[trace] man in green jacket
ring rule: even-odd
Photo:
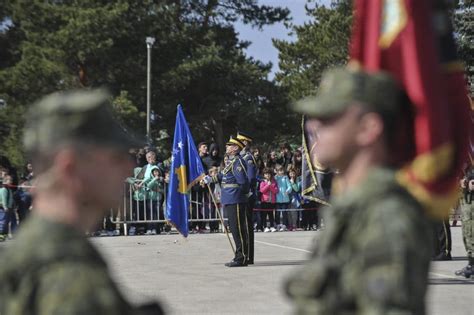
[[[329,71],[323,77],[317,96],[304,99],[295,105],[296,110],[307,115],[306,131],[317,134],[317,157],[319,162],[339,170],[339,190],[331,199],[331,208],[326,211],[325,222],[326,227],[314,246],[311,258],[301,269],[292,273],[285,284],[286,292],[293,301],[298,314],[425,314],[424,300],[427,286],[427,279],[431,255],[431,225],[420,204],[403,188],[396,181],[395,172],[390,163],[392,137],[395,131],[395,123],[400,117],[400,108],[407,105],[402,100],[402,95],[393,79],[386,73],[366,73],[361,71],[342,68]]]
[[[126,151],[132,144],[127,134],[113,118],[109,101],[111,96],[104,92],[95,90],[57,93],[46,97],[33,106],[28,115],[24,135],[24,146],[32,158],[37,175],[34,211],[25,225],[19,232],[14,245],[6,248],[2,253],[0,264],[0,314],[159,314],[163,312],[157,303],[136,308],[128,303],[112,280],[105,262],[95,248],[85,237],[85,231],[93,227],[100,218],[111,208],[119,204],[122,195],[123,181],[132,166]]]

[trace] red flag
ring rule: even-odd
[[[436,217],[445,217],[457,197],[457,180],[467,155],[469,132],[469,103],[462,63],[458,61],[447,7],[442,0],[355,0],[355,11],[351,51],[351,64],[360,66],[367,71],[385,70],[391,73],[404,88],[414,107],[413,136],[415,152],[400,152],[405,158],[410,156],[410,162],[398,172],[398,180],[423,204],[430,214]]]

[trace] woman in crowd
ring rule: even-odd
[[[293,163],[291,163],[296,170],[300,172],[302,168],[302,155],[301,151],[297,150],[295,150],[294,154],[293,152],[292,162]]]

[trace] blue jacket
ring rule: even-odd
[[[278,203],[289,203],[290,201],[289,194],[291,193],[292,189],[288,176],[285,175],[283,176],[276,175],[275,177],[279,190],[276,201]]]
[[[213,177],[213,182],[221,182],[221,203],[224,205],[243,203],[247,203],[248,199],[247,195],[249,192],[249,182],[246,163],[240,155],[236,155],[233,159],[230,160],[228,165],[217,175]]]
[[[250,190],[255,196],[257,189],[257,178],[258,172],[256,164],[256,161],[252,154],[248,151],[242,151],[241,155],[246,164],[247,168],[247,175],[249,180],[250,186]]]

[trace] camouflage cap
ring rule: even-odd
[[[138,144],[115,119],[110,104],[110,95],[104,90],[99,89],[95,90],[81,90],[53,93],[43,98],[33,105],[28,114],[24,134],[24,145],[26,150],[31,152],[48,150],[65,143],[81,142],[122,149],[127,149]]]
[[[356,102],[365,107],[369,110],[380,113],[397,113],[398,109],[400,90],[396,82],[388,73],[384,72],[369,73],[359,70],[344,68],[335,68],[325,72],[322,77],[321,83],[318,91],[316,95],[307,97],[294,103],[292,107],[297,112],[316,118],[331,118],[343,112],[352,104]]]

